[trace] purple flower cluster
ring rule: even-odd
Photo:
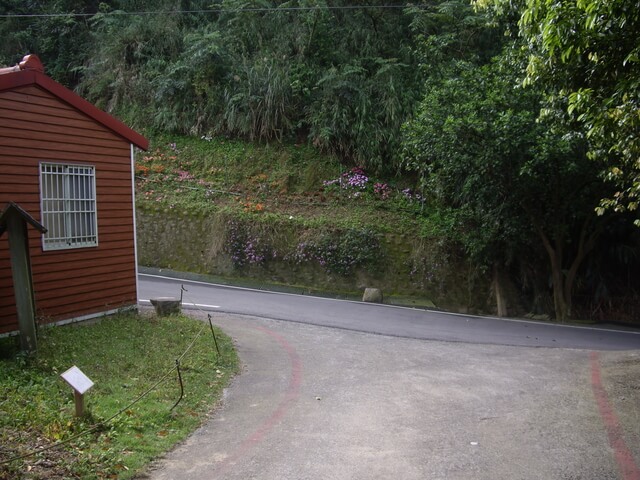
[[[312,260],[314,258],[310,249],[308,247],[310,246],[306,242],[302,242],[297,245],[296,251],[288,258],[291,258],[298,263],[302,263],[306,261]]]
[[[341,189],[362,190],[366,189],[369,179],[362,168],[354,167],[350,171],[343,174],[338,178],[333,180],[324,181],[323,184],[325,187],[335,185],[339,185]]]
[[[330,265],[333,256],[337,248],[335,245],[319,245],[313,242],[308,243],[306,242],[302,242],[297,245],[296,251],[289,258],[299,264],[307,262],[316,262],[321,266],[326,268],[329,263]]]
[[[343,174],[343,177],[346,182],[348,188],[358,189],[362,190],[366,188],[369,179],[361,168],[355,167],[349,172]]]
[[[299,243],[294,253],[286,258],[299,264],[309,262],[315,262],[329,273],[338,274],[344,276],[352,275],[356,269],[368,265],[373,265],[379,256],[380,246],[376,234],[368,230],[349,230],[340,232],[329,232],[313,240]]]
[[[246,262],[250,264],[260,264],[264,262],[267,257],[263,254],[262,254],[257,250],[256,245],[257,240],[254,238],[252,238],[247,241],[243,251]]]
[[[254,236],[250,236],[244,225],[232,221],[229,225],[227,244],[224,249],[230,254],[234,267],[239,268],[248,265],[261,265],[271,259],[275,258],[276,254],[258,238]]]
[[[408,188],[403,190],[402,191],[403,196],[404,195],[407,200],[419,202],[423,201],[423,197],[419,194],[412,191],[412,190]]]

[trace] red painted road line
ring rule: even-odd
[[[632,454],[624,440],[623,432],[616,414],[608,400],[606,392],[602,384],[599,360],[599,354],[596,352],[591,352],[590,356],[591,362],[591,379],[593,392],[609,439],[609,443],[614,452],[615,457],[623,480],[640,480],[640,470],[636,464]]]
[[[291,375],[288,389],[285,397],[276,410],[263,425],[244,441],[240,448],[244,447],[248,448],[260,442],[264,437],[276,424],[280,422],[291,405],[296,401],[299,396],[300,387],[302,382],[302,365],[299,357],[295,349],[280,335],[263,327],[255,327],[262,331],[276,340],[288,354],[291,362]]]
[[[224,472],[240,458],[247,454],[252,448],[262,441],[267,434],[282,420],[290,408],[300,395],[300,389],[302,382],[302,363],[296,350],[280,335],[266,328],[256,326],[255,328],[272,337],[288,354],[291,364],[291,370],[289,384],[285,396],[271,416],[264,421],[253,433],[244,440],[232,454],[224,460],[216,470],[218,476]]]

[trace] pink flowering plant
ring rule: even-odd
[[[347,229],[349,230],[327,232],[317,238],[299,243],[295,252],[288,258],[298,264],[310,262],[316,263],[329,273],[334,273],[343,276],[350,276],[359,268],[374,267],[380,262],[381,252],[381,245],[377,234],[369,229]]]
[[[361,167],[354,167],[337,178],[323,182],[323,188],[325,192],[346,193],[348,199],[363,198],[373,199],[385,202],[388,201],[396,201],[400,207],[405,208],[422,201],[422,197],[409,189],[401,191],[384,182],[373,180]]]
[[[375,183],[373,188],[374,190],[374,194],[379,198],[382,200],[388,200],[392,193],[392,189],[390,188],[388,184],[384,183],[376,182],[378,183]]]
[[[246,266],[255,265],[264,265],[267,261],[276,257],[276,253],[263,239],[256,235],[251,234],[243,223],[234,220],[228,223],[227,234],[227,238],[225,244],[225,250],[230,255],[234,267],[239,269]]]

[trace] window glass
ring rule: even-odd
[[[42,224],[49,230],[43,237],[43,249],[48,250],[97,246],[97,218],[95,184],[95,167],[91,166],[41,163],[40,168],[41,204]]]

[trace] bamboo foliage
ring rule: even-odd
[[[276,64],[271,58],[249,64],[247,61],[233,77],[233,82],[225,88],[224,101],[223,121],[218,128],[221,133],[234,134],[246,137],[252,140],[281,140],[284,134],[291,130],[292,100],[292,95],[289,77],[288,66],[284,64]]]
[[[193,134],[214,133],[261,141],[281,141],[288,138],[307,138],[319,148],[341,155],[345,162],[379,170],[394,168],[399,127],[410,112],[417,90],[417,70],[412,63],[410,21],[401,9],[333,9],[323,0],[294,0],[283,2],[260,0],[223,0],[217,13],[181,15],[172,13],[177,6],[168,1],[157,15],[127,16],[98,13],[92,20],[95,41],[80,89],[89,99],[137,126],[143,125],[158,130]],[[345,6],[345,2],[333,2],[332,6]],[[136,7],[145,8],[145,2]]]
[[[166,65],[176,60],[183,47],[182,39],[177,30],[176,18],[154,15],[146,17],[98,14],[92,19],[95,35],[106,40],[96,46],[97,50],[86,64],[84,80],[80,85],[80,91],[106,110],[134,119],[134,123],[140,124],[143,118],[137,118],[145,112],[152,103],[153,91],[153,83],[157,76],[164,74]]]
[[[89,13],[88,17],[63,16],[44,22],[47,41],[60,52],[69,52],[69,62],[78,66],[66,83],[101,108],[115,114],[134,127],[187,134],[220,134],[260,141],[308,140],[321,149],[340,155],[344,162],[378,171],[395,171],[399,164],[397,157],[400,124],[407,120],[422,89],[415,39],[419,37],[417,18],[432,18],[420,9],[395,8],[395,2],[373,0],[362,8],[345,0],[222,0],[213,3],[207,0],[106,0],[98,4],[69,0],[33,1],[40,13],[60,11]],[[1,27],[6,50],[25,43],[27,37],[17,30],[24,27],[16,18]],[[60,65],[52,58],[53,72],[69,71],[68,65]],[[8,0],[16,11],[25,10],[20,1]],[[74,49],[61,48],[64,39],[65,45],[82,45]],[[448,0],[436,3],[459,3],[464,0]],[[37,37],[32,30],[28,38]]]
[[[347,65],[342,68],[332,68],[317,83],[323,89],[317,100],[311,107],[311,136],[315,145],[352,160],[356,164],[376,170],[381,170],[394,149],[399,128],[410,110],[411,91],[404,88],[403,80],[408,65],[400,63],[394,59],[373,58],[355,65]]]

